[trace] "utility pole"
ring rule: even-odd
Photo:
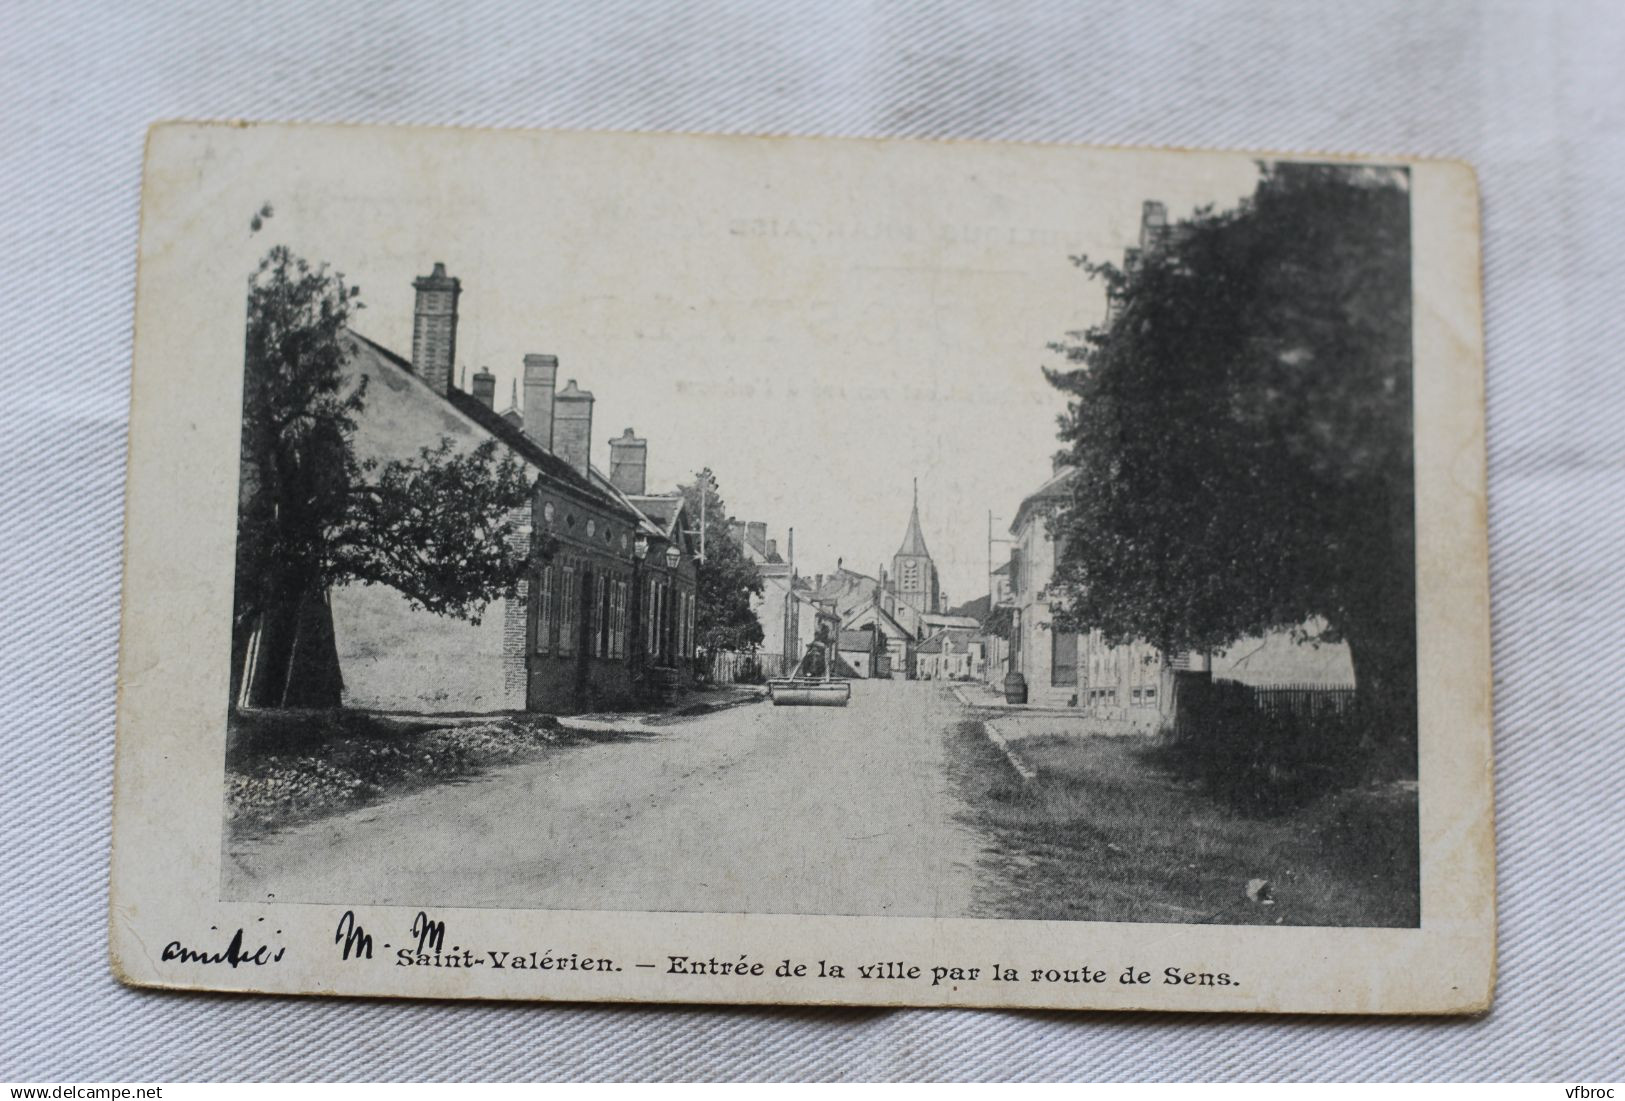
[[[993,611],[997,604],[996,593],[997,588],[994,571],[994,544],[1014,544],[1016,540],[1001,538],[995,538],[993,534],[994,515],[989,509],[988,514],[987,545],[989,613]]]
[[[699,523],[699,546],[698,561],[703,562],[707,561],[706,551],[708,498],[711,490],[715,483],[714,477],[708,467],[696,473],[696,483],[701,499],[701,505]]]

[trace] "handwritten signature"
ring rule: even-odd
[[[163,949],[161,959],[166,962],[175,961],[183,963],[214,964],[226,964],[234,968],[244,965],[264,966],[281,961],[287,948],[279,947],[274,949],[268,944],[250,948],[244,947],[245,929],[238,928],[224,949],[217,951],[188,947],[178,940],[171,941]]]

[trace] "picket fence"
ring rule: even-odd
[[[1182,739],[1201,736],[1209,720],[1222,711],[1232,713],[1239,707],[1279,716],[1289,716],[1306,731],[1325,721],[1347,714],[1355,705],[1356,693],[1354,688],[1344,685],[1305,684],[1254,686],[1228,681],[1211,681],[1204,676],[1176,673],[1175,735]]]
[[[791,664],[783,654],[745,651],[719,650],[715,651],[701,651],[697,658],[698,670],[702,679],[716,684],[755,683],[771,678],[786,676],[791,672]]]

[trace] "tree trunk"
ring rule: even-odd
[[[1407,622],[1403,627],[1397,624],[1386,630],[1364,624],[1344,630],[1356,678],[1356,698],[1369,738],[1378,743],[1415,745],[1418,725],[1417,706],[1416,652],[1414,630]]]
[[[325,590],[310,584],[297,593],[273,603],[260,617],[258,646],[246,698],[249,707],[331,708],[341,706],[342,684],[330,606]]]

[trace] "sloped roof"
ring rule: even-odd
[[[843,619],[843,627],[849,627],[867,614],[872,611],[877,622],[891,627],[898,637],[911,640],[916,636],[909,631],[890,613],[871,600],[848,613]]]
[[[658,534],[667,539],[672,539],[679,519],[683,512],[685,502],[680,495],[629,495],[626,499],[647,517]]]
[[[843,567],[834,574],[826,577],[823,585],[816,588],[815,593],[817,599],[834,604],[842,616],[866,603],[872,603],[877,582],[874,578]]]
[[[986,617],[989,610],[989,596],[985,594],[951,609],[947,614],[951,617],[965,617],[979,625],[982,619]]]
[[[907,530],[897,556],[929,557],[929,552],[926,546],[920,526],[916,485],[913,505]]]
[[[867,652],[873,647],[873,637],[872,632],[860,630],[842,630],[839,634],[838,649],[848,651],[862,651]]]
[[[1076,472],[1070,468],[1062,468],[1022,501],[1010,526],[1010,534],[1016,535],[1024,525],[1027,518],[1033,510],[1049,503],[1069,499],[1072,491],[1071,486]]]
[[[856,588],[862,588],[871,594],[877,582],[875,578],[847,569],[843,567],[833,574],[827,576],[822,586],[817,587],[818,594],[832,599],[843,595]]]
[[[371,362],[362,367],[399,372],[421,388],[425,398],[444,402],[534,467],[556,487],[577,497],[639,517],[639,513],[620,495],[605,490],[533,440],[514,424],[471,395],[454,387],[444,394],[438,394],[427,386],[404,358],[352,329],[346,328],[344,332],[352,341],[350,349],[353,357],[363,357]],[[430,445],[434,441],[424,440],[423,445]]]
[[[969,641],[975,636],[975,631],[962,628],[945,628],[938,631],[918,646],[918,653],[966,652]]]
[[[747,529],[745,536],[745,546],[760,559],[760,564],[783,564],[784,560],[776,550],[771,550],[765,537],[758,538],[755,533]]]

